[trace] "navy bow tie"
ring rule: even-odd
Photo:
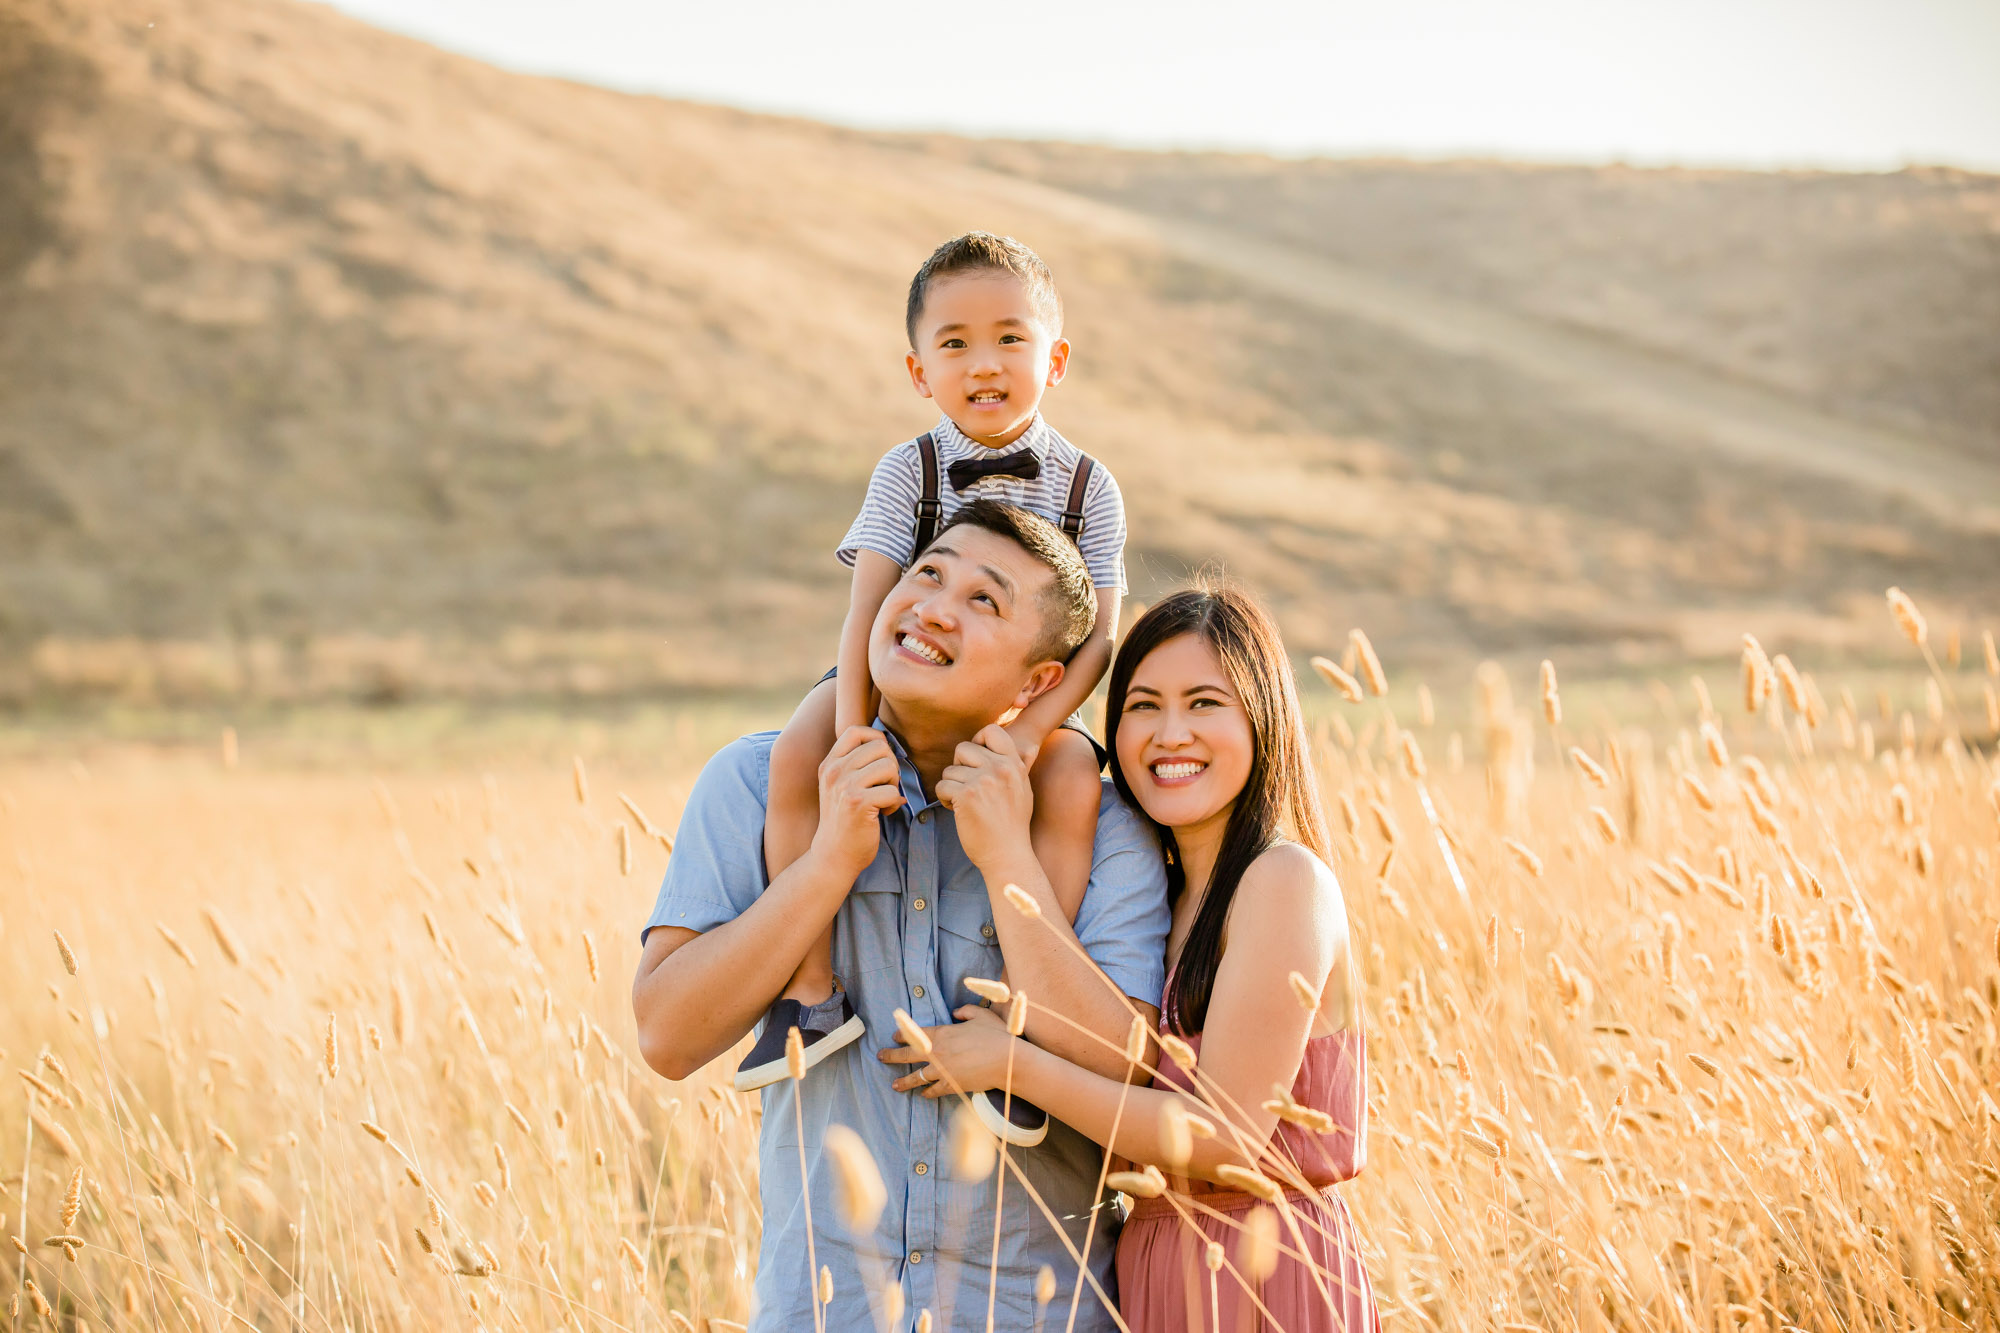
[[[948,470],[949,479],[954,491],[963,491],[985,478],[995,476],[1011,476],[1026,480],[1034,480],[1039,477],[1041,466],[1038,458],[1031,449],[1022,449],[1015,452],[997,457],[961,459],[950,464]]]

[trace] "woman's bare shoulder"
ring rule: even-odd
[[[1309,927],[1314,934],[1337,932],[1344,913],[1340,886],[1332,869],[1318,855],[1299,843],[1283,840],[1265,851],[1246,869],[1232,905],[1231,924],[1264,940]]]

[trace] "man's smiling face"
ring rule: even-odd
[[[1060,678],[1060,668],[1037,671],[1036,650],[1046,631],[1044,595],[1054,578],[1051,570],[1010,538],[972,525],[951,528],[916,559],[885,600],[871,631],[870,670],[886,704],[989,721],[1026,702]]]

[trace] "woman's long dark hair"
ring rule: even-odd
[[[1147,610],[1124,637],[1109,676],[1106,729],[1114,782],[1129,804],[1142,812],[1118,759],[1117,736],[1131,680],[1141,662],[1163,644],[1184,635],[1196,635],[1213,650],[1250,722],[1252,765],[1229,817],[1216,863],[1162,1004],[1168,1029],[1184,1036],[1202,1031],[1221,956],[1224,924],[1243,874],[1258,857],[1289,835],[1327,862],[1329,842],[1292,669],[1275,624],[1259,604],[1243,591],[1223,585],[1188,589],[1173,594]],[[1170,900],[1177,904],[1186,887],[1184,868],[1172,829],[1153,823],[1168,865]]]

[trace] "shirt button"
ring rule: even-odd
[[[921,824],[928,823],[930,815],[930,810],[926,809],[919,812],[917,816],[917,821]]]
[[[910,1253],[908,1262],[912,1264],[921,1264],[923,1256],[921,1251],[912,1250]]]
[[[917,1162],[914,1168],[915,1174],[919,1176],[925,1176],[928,1172],[928,1164],[924,1162]]]
[[[921,985],[917,985],[913,987],[912,993],[915,998],[920,999],[924,998],[925,994],[925,988]]]
[[[919,912],[924,911],[927,905],[926,901],[923,897],[919,897],[914,900],[913,909]]]
[[[981,926],[981,933],[984,938],[990,939],[995,936],[995,929],[993,925],[989,923]]]

